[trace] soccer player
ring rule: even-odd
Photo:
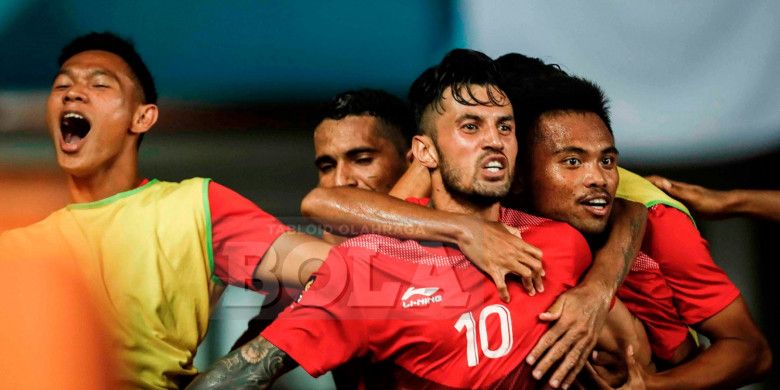
[[[318,239],[293,231],[237,193],[207,179],[195,178],[176,183],[144,179],[137,170],[138,149],[144,134],[152,128],[158,118],[157,93],[149,70],[130,43],[110,33],[92,33],[76,38],[62,50],[59,60],[60,68],[54,79],[47,103],[46,119],[60,168],[65,172],[72,203],[38,223],[0,235],[0,256],[20,261],[27,259],[65,263],[69,269],[80,271],[109,320],[111,337],[119,354],[121,387],[140,388],[174,388],[189,381],[196,371],[192,364],[196,348],[206,334],[210,312],[227,283],[255,289],[255,280],[274,285],[279,282],[300,287],[326,256],[330,246]]]
[[[771,352],[763,335],[754,322],[741,295],[723,271],[713,262],[705,242],[680,204],[658,192],[650,183],[627,171],[620,172],[623,188],[618,187],[617,154],[603,95],[594,92],[590,103],[583,99],[595,86],[581,79],[575,84],[565,77],[552,76],[533,80],[541,85],[529,88],[516,80],[509,80],[509,84],[520,88],[509,88],[510,96],[516,105],[521,141],[528,151],[521,162],[527,199],[531,209],[546,217],[567,222],[584,233],[597,234],[603,231],[610,204],[616,194],[644,203],[650,209],[641,251],[617,296],[641,319],[654,318],[659,322],[645,322],[649,333],[655,333],[654,352],[665,360],[671,360],[677,366],[645,377],[645,386],[652,389],[736,387],[758,380],[767,373],[771,364]],[[683,327],[674,327],[675,319],[709,337],[712,346],[682,364],[687,333]],[[651,275],[661,275],[663,283]]]
[[[737,189],[722,191],[710,189],[697,185],[671,180],[657,176],[651,176],[646,178],[655,185],[672,196],[684,202],[702,217],[719,219],[734,216],[750,216],[768,219],[780,222],[780,191],[774,190],[761,190]]]
[[[471,265],[462,253],[451,247],[374,235],[359,236],[335,247],[298,302],[286,310],[259,338],[226,356],[194,382],[192,388],[239,387],[243,385],[266,386],[296,363],[315,376],[358,356],[384,362],[389,373],[381,379],[383,387],[525,388],[535,385],[524,356],[547,326],[536,318],[559,294],[575,284],[590,262],[590,253],[585,239],[569,226],[500,207],[498,201],[507,194],[512,180],[517,147],[512,109],[499,83],[493,61],[477,51],[456,50],[447,55],[439,65],[423,73],[413,85],[409,97],[422,114],[418,122],[422,133],[413,140],[414,157],[431,170],[432,193],[430,202],[435,209],[460,214],[469,214],[518,227],[525,240],[543,249],[545,256],[545,293],[531,296],[518,294],[508,303],[502,301],[486,275]],[[510,283],[509,290],[521,290],[520,284]]]
[[[415,128],[411,112],[404,102],[398,98],[384,91],[371,89],[362,89],[338,94],[326,106],[323,118],[314,130],[315,164],[318,170],[320,187],[328,188],[332,187],[351,186],[387,194],[407,169],[410,150],[410,143]]]

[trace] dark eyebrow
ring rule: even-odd
[[[578,147],[571,146],[567,146],[567,147],[560,148],[555,150],[553,154],[569,153],[584,154],[586,153],[585,149]]]
[[[346,153],[347,157],[351,159],[356,157],[358,155],[364,153],[373,153],[377,152],[377,149],[369,147],[361,147],[357,148],[351,149]]]
[[[614,154],[618,155],[620,154],[617,148],[613,146],[608,148],[607,148],[602,151],[602,154]]]
[[[464,114],[457,118],[458,123],[459,122],[465,120],[469,120],[480,121],[480,123],[483,119],[483,118],[477,115],[473,114]]]
[[[499,124],[500,123],[503,122],[512,121],[514,120],[514,116],[512,115],[506,115],[508,116],[503,116],[498,119]]]

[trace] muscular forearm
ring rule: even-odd
[[[720,312],[704,321],[696,327],[700,332],[708,336],[712,345],[690,361],[665,371],[649,376],[647,385],[649,389],[733,389],[759,380],[769,372],[772,362],[772,355],[766,340],[751,318],[744,300],[740,296]]]
[[[267,389],[279,376],[297,366],[285,353],[263,338],[259,337],[227,355],[212,365],[208,370],[197,377],[186,389]]]
[[[724,196],[725,200],[724,211],[724,215],[747,215],[771,219],[776,221],[780,221],[780,191],[741,190],[726,191]]]
[[[635,257],[640,249],[644,233],[647,214],[647,210],[643,205],[617,198],[613,207],[610,233],[605,244],[595,252],[593,265],[583,278],[581,285],[588,285],[601,287],[610,300],[627,274]]]
[[[756,352],[750,344],[741,339],[725,339],[717,341],[691,361],[668,370],[648,376],[647,389],[686,389],[690,390],[699,389],[734,389],[756,380],[755,371],[760,362],[756,361]]]
[[[302,214],[316,221],[337,234],[344,235],[355,235],[365,233],[377,233],[407,239],[439,241],[456,244],[463,238],[463,233],[471,218],[467,216],[425,208],[382,194],[355,188],[316,188],[305,197],[302,203]]]

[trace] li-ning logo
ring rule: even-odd
[[[403,295],[401,299],[402,301],[402,305],[403,309],[430,305],[428,304],[441,302],[443,299],[442,294],[434,295],[440,289],[437,287],[419,288],[409,287]],[[422,297],[411,299],[413,296],[421,295]]]

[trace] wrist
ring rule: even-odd
[[[748,212],[746,198],[744,190],[731,190],[729,191],[724,191],[723,202],[723,212],[732,213],[743,213]]]
[[[594,298],[611,301],[616,292],[617,286],[602,278],[587,278],[587,275],[575,288],[577,288],[585,291]]]
[[[452,220],[452,224],[450,224],[450,231],[447,237],[449,243],[457,245],[462,249],[463,247],[471,245],[474,240],[475,222],[477,222],[475,219],[467,215],[456,214]]]

